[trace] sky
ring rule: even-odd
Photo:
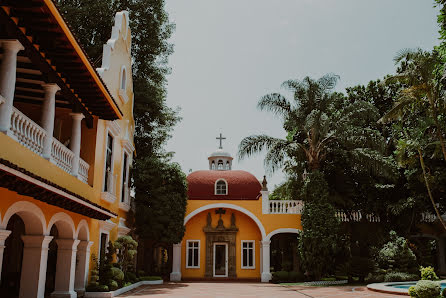
[[[327,73],[334,73],[340,76],[337,91],[359,84],[363,84],[395,72],[393,58],[400,49],[420,47],[429,50],[438,44],[437,10],[432,0],[222,0],[166,0],[166,9],[172,22],[176,23],[176,29],[170,40],[176,50],[168,60],[173,72],[168,76],[167,103],[170,107],[179,108],[182,120],[175,128],[165,149],[175,152],[174,161],[178,162],[186,174],[192,171],[208,169],[208,155],[219,147],[217,137],[221,132],[227,139],[223,141],[223,148],[234,156],[233,168],[249,171],[260,180],[266,174],[270,190],[285,180],[285,176],[281,170],[269,175],[263,165],[264,153],[240,161],[237,156],[238,145],[243,138],[255,134],[265,134],[282,139],[286,135],[280,120],[270,113],[257,110],[257,103],[262,96],[274,92],[280,92],[289,98],[290,94],[280,88],[282,82],[289,79],[301,79],[307,76],[318,78]]]

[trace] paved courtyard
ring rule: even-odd
[[[322,287],[286,286],[282,286],[273,284],[251,283],[236,283],[196,282],[186,282],[182,283],[167,283],[163,285],[142,286],[118,297],[217,297],[251,297],[259,298],[266,297],[270,298],[281,297],[300,297],[304,298],[313,297],[317,298],[330,297],[351,297],[353,298],[362,297],[392,298],[405,297],[400,295],[383,294],[371,291],[362,286],[354,287],[350,286]]]

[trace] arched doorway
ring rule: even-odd
[[[52,225],[50,232],[50,236],[54,238],[49,244],[48,252],[47,269],[46,273],[45,292],[45,297],[49,297],[51,293],[55,290],[56,269],[57,261],[57,244],[56,240],[60,237],[56,225]]]
[[[14,214],[10,219],[7,225],[6,229],[12,232],[11,233],[5,242],[5,247],[3,256],[3,260],[0,290],[2,297],[19,297],[20,283],[23,254],[23,241],[20,236],[25,235],[25,225],[22,219],[18,215]]]
[[[270,260],[271,272],[281,271],[298,271],[299,267],[297,255],[297,248],[298,242],[296,234],[288,233],[279,233],[271,237],[270,251],[271,255]]]

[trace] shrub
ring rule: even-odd
[[[365,280],[368,283],[377,283],[384,282],[385,276],[385,274],[377,273],[369,273]]]
[[[399,237],[394,231],[390,231],[390,241],[383,246],[379,251],[377,256],[377,260],[379,265],[381,269],[415,273],[417,271],[417,267],[416,256],[410,248],[407,240],[403,237]]]
[[[129,282],[124,283],[124,286],[122,287],[126,287],[131,285],[133,283]]]
[[[438,282],[427,280],[421,280],[417,282],[417,283],[414,287],[410,287],[414,289],[409,289],[409,293],[411,297],[424,298],[435,298],[440,296],[441,288],[440,284]]]
[[[138,279],[135,273],[131,272],[126,272],[125,275],[125,281],[128,282],[134,283],[137,282]]]
[[[442,296],[445,297],[446,297],[446,288],[442,290]]]
[[[294,271],[290,271],[288,275],[288,281],[293,282],[297,282],[304,281],[305,279],[305,277],[303,273]]]
[[[414,274],[411,274],[403,272],[389,272],[384,275],[384,281],[387,282],[398,282],[407,281],[418,280],[418,275]]]
[[[285,271],[277,271],[272,273],[272,281],[277,283],[280,282],[285,282],[289,281],[289,272]]]
[[[163,279],[159,276],[144,276],[140,277],[140,280],[143,281],[150,281],[161,280]]]
[[[427,267],[420,267],[421,279],[424,280],[437,280],[439,279],[436,274],[433,267],[429,266]]]
[[[108,287],[110,291],[115,291],[119,287],[117,282],[114,280],[110,280],[108,283]]]

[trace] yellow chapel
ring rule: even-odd
[[[286,233],[298,234],[301,230],[301,221],[302,201],[291,201],[269,200],[269,193],[265,176],[261,182],[249,172],[241,170],[233,170],[232,166],[233,158],[230,153],[224,151],[221,142],[224,139],[220,133],[220,147],[208,157],[209,169],[196,171],[189,174],[187,178],[188,188],[188,200],[186,213],[184,221],[185,229],[184,237],[180,243],[174,244],[173,249],[172,271],[170,275],[171,281],[190,280],[260,280],[265,283],[271,281],[270,263],[271,253],[270,246],[272,237],[279,234]]]

